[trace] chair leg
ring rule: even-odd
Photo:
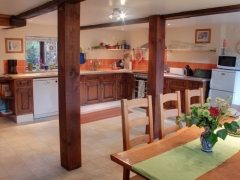
[[[126,168],[123,168],[123,180],[129,180],[130,174],[130,170]]]

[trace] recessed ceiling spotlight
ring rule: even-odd
[[[34,21],[31,19],[29,19],[29,21]]]
[[[108,16],[110,17],[108,18],[112,18],[110,19],[115,18],[118,20],[122,19],[123,21],[126,16],[124,12],[123,14],[123,11],[119,8],[114,8],[112,14]]]
[[[166,24],[169,25],[171,24]]]

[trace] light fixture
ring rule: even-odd
[[[123,13],[123,11],[119,8],[114,8],[112,14],[108,16],[110,17],[108,18],[112,18],[110,19],[115,18],[118,20],[122,19],[123,21],[125,17],[125,13]]]

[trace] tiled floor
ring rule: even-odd
[[[110,160],[110,154],[122,151],[121,116],[116,117],[89,123],[81,125],[82,135],[82,167],[78,169],[69,172],[60,166],[59,143],[59,130],[58,117],[53,117],[41,119],[32,123],[18,124],[7,118],[0,118],[0,180],[30,180],[35,179],[48,180],[60,180],[64,179],[71,180],[122,180],[122,167],[118,165]],[[131,117],[135,117],[144,113],[142,109],[135,109],[130,115]],[[140,129],[134,129],[133,134],[142,132],[145,130],[138,128]],[[93,110],[94,106],[87,106],[84,111]],[[109,104],[106,105],[110,108]],[[119,102],[113,105],[119,104]]]

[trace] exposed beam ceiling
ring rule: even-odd
[[[182,12],[170,14],[168,14],[163,15],[161,16],[167,20],[170,20],[186,18],[201,16],[211,15],[220,14],[236,12],[239,12],[240,10],[240,6],[239,4],[237,5],[228,6],[212,8],[197,10]]]
[[[145,18],[134,19],[130,20],[121,21],[109,23],[99,24],[86,26],[82,26],[81,25],[80,30],[86,30],[99,28],[103,28],[117,26],[128,25],[133,24],[148,23],[149,21],[149,17],[145,17]]]
[[[28,19],[45,14],[53,11],[57,10],[58,5],[62,4],[63,3],[68,3],[73,4],[84,1],[86,0],[53,0],[51,1],[50,1],[46,3],[32,9],[24,12],[17,15],[16,18],[23,19]]]
[[[162,15],[160,16],[166,20],[170,20],[188,18],[193,17],[210,15],[221,14],[227,13],[238,12],[240,11],[240,5],[231,5],[233,6],[228,6],[212,8],[198,10],[182,12]],[[80,30],[84,30],[100,28],[112,27],[117,26],[126,25],[143,23],[147,23],[149,20],[148,16],[144,18],[135,19],[129,20],[124,21],[126,22],[121,22],[107,23],[92,25],[86,26],[82,26],[81,25]]]

